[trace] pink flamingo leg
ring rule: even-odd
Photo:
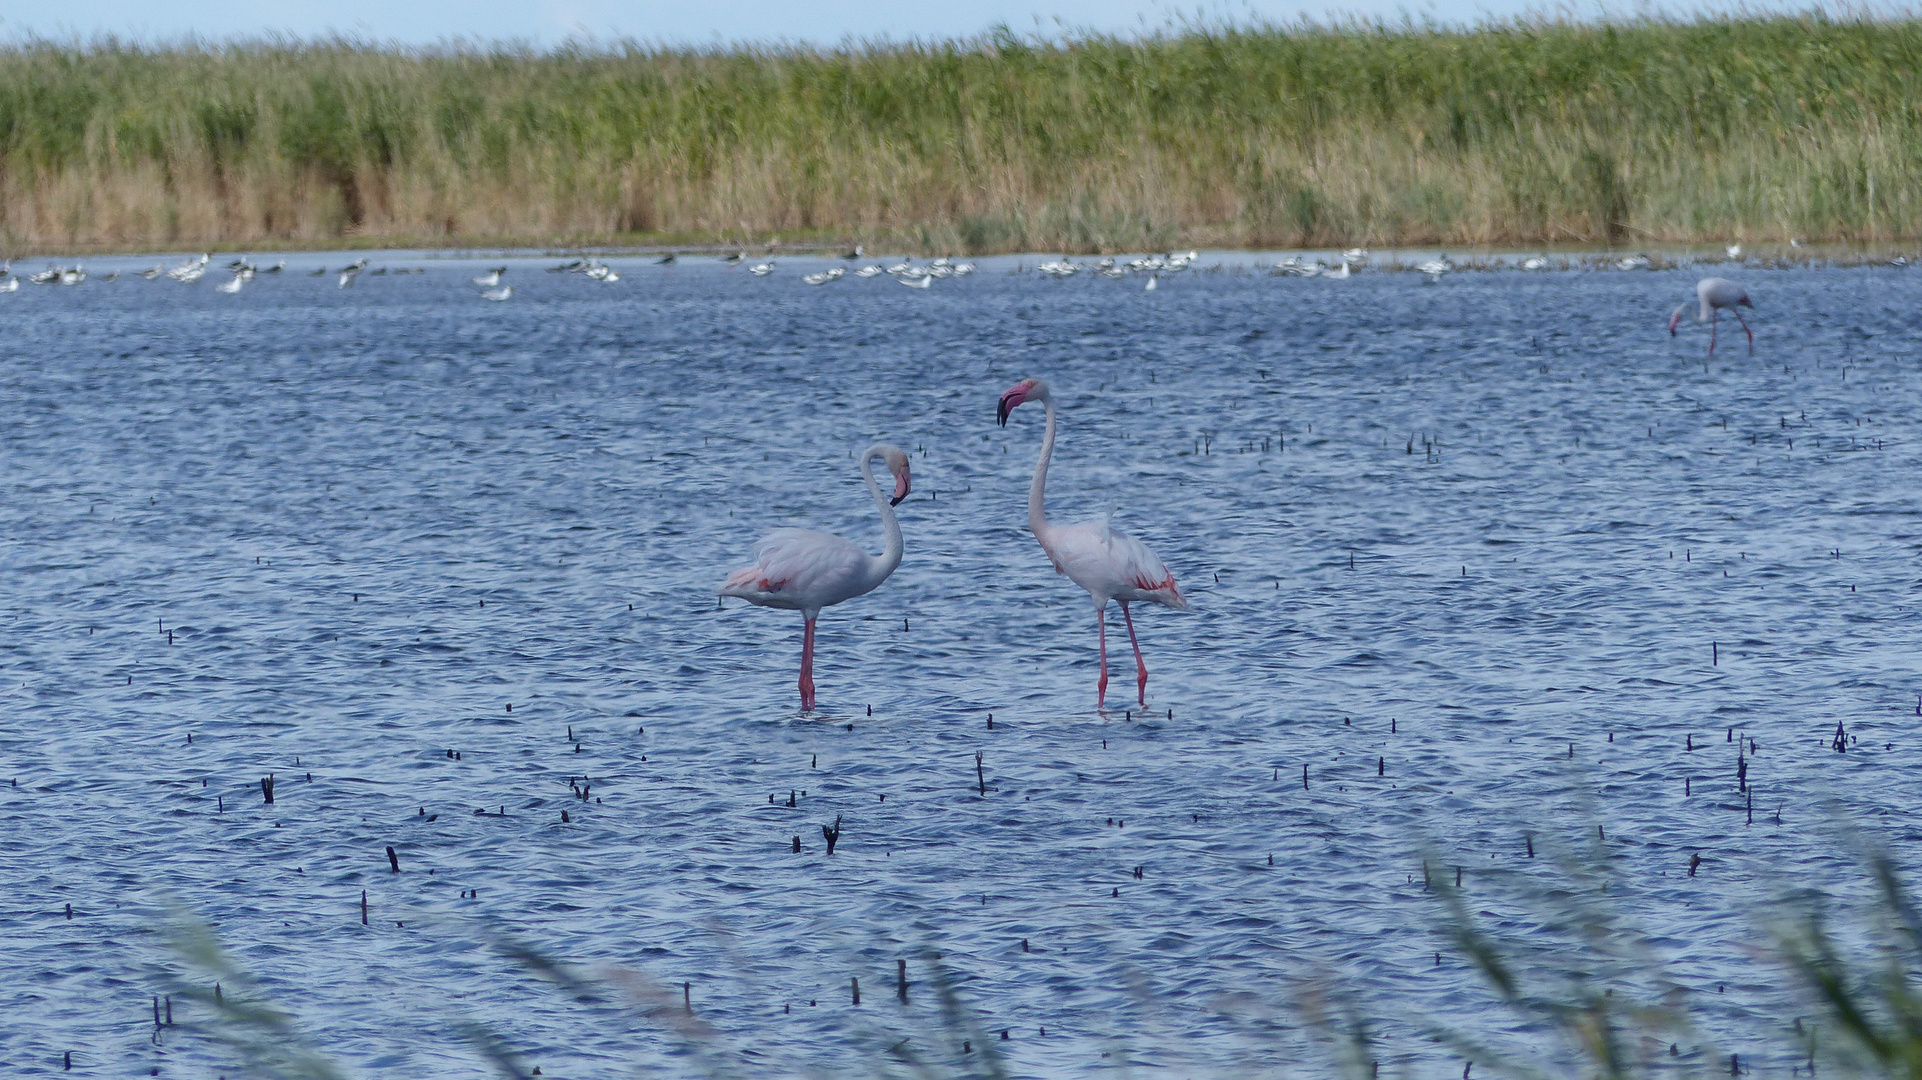
[[[1105,604],[1097,608],[1097,620],[1100,648],[1097,708],[1101,708],[1105,702],[1105,690],[1108,683],[1108,672],[1106,660],[1105,639]]]
[[[815,706],[815,688],[812,676],[812,658],[814,647],[816,622],[815,618],[806,618],[804,625],[804,636],[803,653],[799,678],[799,687],[803,711],[811,711]]]
[[[1145,708],[1145,690],[1148,674],[1133,626],[1128,602],[1123,600],[1120,604],[1137,664],[1138,694],[1138,702]]]
[[[1713,357],[1716,347],[1716,331],[1719,320],[1719,308],[1711,308],[1711,343],[1709,351],[1709,356]]]
[[[1747,334],[1749,354],[1752,356],[1754,352],[1753,337],[1752,329],[1747,326],[1745,319],[1738,309],[1735,313],[1745,332]]]

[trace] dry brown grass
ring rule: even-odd
[[[342,42],[170,47],[24,45],[0,52],[0,242],[8,251],[376,244],[818,243],[860,241],[959,251],[1147,249],[1195,245],[1620,245],[1788,239],[1871,245],[1922,236],[1922,21],[1768,17],[1593,25],[1530,20],[1459,32],[1413,27],[1202,29],[1146,40],[1025,41],[1003,34],[969,42],[824,50],[395,51]]]

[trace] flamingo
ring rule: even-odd
[[[1740,308],[1753,306],[1745,290],[1728,280],[1719,277],[1701,279],[1697,286],[1700,309],[1694,321],[1711,323],[1710,357],[1714,355],[1716,344],[1716,327],[1720,309],[1727,308],[1733,312],[1747,335],[1750,355],[1753,355],[1753,333],[1742,316]],[[1668,324],[1669,331],[1673,337],[1688,305],[1684,303],[1674,310]]]
[[[798,685],[804,711],[814,710],[816,698],[812,669],[816,624],[821,609],[868,593],[885,581],[900,564],[905,547],[894,509],[910,492],[909,457],[893,444],[877,443],[863,453],[858,468],[879,510],[885,535],[884,553],[875,557],[839,535],[798,528],[779,528],[767,534],[754,546],[755,563],[729,574],[719,595],[743,598],[755,605],[801,611],[804,618],[803,648]],[[892,499],[884,497],[870,466],[876,458],[883,459],[896,482]]]
[[[1089,593],[1096,607],[1100,654],[1097,707],[1103,706],[1108,678],[1105,642],[1105,608],[1110,599],[1119,601],[1137,664],[1138,701],[1144,706],[1148,674],[1132,622],[1129,604],[1136,601],[1152,602],[1180,610],[1188,606],[1168,568],[1146,545],[1103,520],[1060,526],[1049,523],[1044,512],[1045,483],[1057,431],[1056,410],[1046,383],[1031,377],[1016,384],[1000,397],[997,422],[1004,427],[1012,410],[1026,401],[1042,401],[1046,406],[1046,427],[1029,497],[1029,526],[1058,573],[1064,574]]]

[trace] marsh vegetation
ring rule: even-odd
[[[1580,23],[1529,19],[1458,30],[1418,26],[1192,27],[1139,39],[1084,37],[1044,42],[1003,32],[964,41],[674,50],[626,43],[536,51],[478,45],[409,50],[350,41],[169,45],[25,42],[0,52],[0,237],[14,254],[49,249],[374,243],[887,243],[940,251],[1160,249],[1176,245],[1517,244],[1602,245],[1791,239],[1867,244],[1914,237],[1922,220],[1921,20],[1805,16]]]

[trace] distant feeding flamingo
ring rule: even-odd
[[[858,469],[879,509],[885,534],[885,550],[875,557],[838,535],[798,528],[782,528],[771,531],[757,543],[754,552],[755,563],[729,574],[719,595],[738,597],[757,605],[801,611],[804,618],[804,641],[798,685],[804,712],[813,710],[816,700],[812,669],[816,622],[821,609],[870,592],[887,579],[903,560],[903,540],[893,507],[906,498],[910,490],[910,469],[908,455],[892,444],[874,444],[862,455]],[[884,498],[870,467],[877,458],[884,460],[896,482],[892,499]]]
[[[1089,593],[1096,607],[1100,654],[1097,707],[1103,706],[1108,678],[1105,643],[1105,608],[1110,599],[1119,601],[1137,664],[1138,700],[1145,707],[1145,688],[1148,676],[1131,618],[1129,603],[1143,600],[1182,610],[1188,606],[1169,570],[1145,544],[1111,525],[1107,519],[1057,527],[1046,520],[1044,506],[1046,477],[1057,433],[1057,414],[1046,383],[1032,377],[1014,385],[999,398],[998,423],[1004,427],[1012,410],[1028,400],[1046,404],[1046,424],[1042,446],[1031,486],[1028,509],[1030,528],[1058,573],[1063,573]]]
[[[1698,283],[1697,290],[1700,306],[1695,322],[1709,322],[1711,329],[1710,357],[1714,355],[1716,344],[1716,327],[1720,309],[1731,309],[1747,335],[1750,356],[1754,351],[1752,330],[1747,325],[1739,308],[1753,306],[1744,289],[1724,278],[1712,277],[1703,279]],[[1668,324],[1669,331],[1673,337],[1688,305],[1684,303],[1674,310]]]

